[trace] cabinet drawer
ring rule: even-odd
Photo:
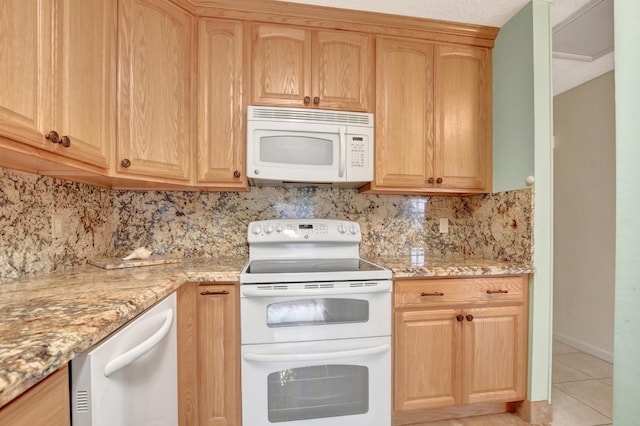
[[[395,308],[430,306],[437,306],[471,304],[498,304],[507,303],[512,304],[524,301],[525,285],[527,281],[525,276],[512,276],[510,277],[460,278],[414,280],[399,280],[394,283],[394,304]]]

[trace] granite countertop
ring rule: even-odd
[[[76,354],[84,352],[186,282],[237,282],[246,258],[224,258],[185,259],[178,263],[157,264],[150,266],[109,269],[90,265],[0,284],[0,408],[14,398],[71,360]],[[395,278],[445,276],[510,275],[533,272],[530,266],[506,262],[477,259],[410,257],[369,257],[362,255],[365,259],[391,269]]]
[[[472,276],[495,275],[516,275],[534,273],[531,265],[513,262],[473,258],[451,257],[425,257],[421,255],[413,256],[363,256],[363,258],[391,270],[394,278],[446,277],[451,276]]]
[[[87,350],[145,310],[174,291],[185,282],[236,281],[247,258],[205,258],[196,260],[184,260],[180,263],[120,269],[103,269],[92,265],[88,265],[36,277],[31,277],[12,282],[0,284],[0,408],[72,359],[77,354]]]

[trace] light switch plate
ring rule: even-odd
[[[440,233],[448,233],[449,231],[449,226],[448,219],[446,218],[440,218],[439,221],[439,227]]]

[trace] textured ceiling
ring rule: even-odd
[[[286,0],[292,2],[310,4],[347,9],[360,10],[466,23],[500,27],[531,1],[529,0]],[[561,93],[592,79],[613,69],[613,52],[591,62],[553,58],[553,73],[554,95]],[[552,4],[552,26],[559,24],[592,0],[543,0]]]

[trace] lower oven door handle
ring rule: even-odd
[[[284,362],[307,361],[317,361],[332,360],[353,357],[359,357],[378,354],[386,352],[390,350],[390,344],[384,344],[382,345],[366,348],[342,351],[294,354],[272,354],[250,353],[244,354],[243,358],[248,361],[263,362]]]

